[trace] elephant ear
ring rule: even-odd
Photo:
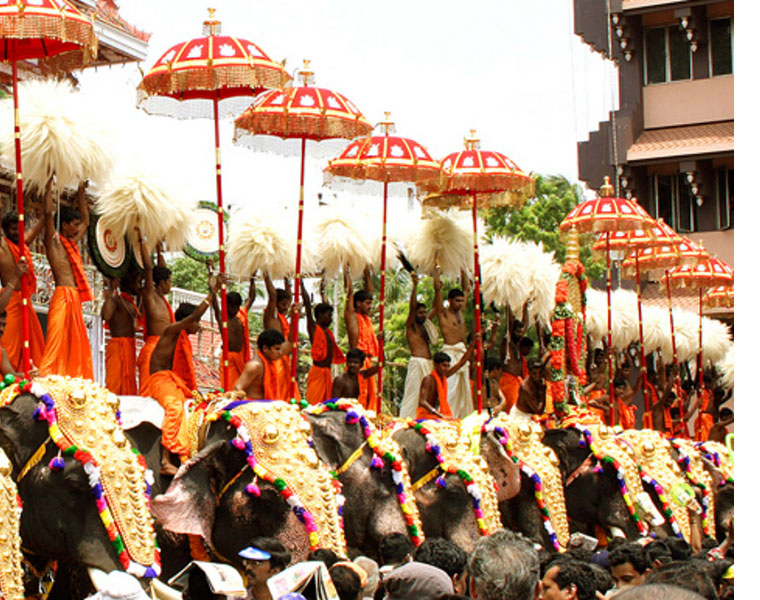
[[[329,412],[321,415],[307,415],[306,418],[312,428],[312,436],[314,444],[314,449],[320,460],[333,470],[337,468],[342,464],[341,456],[347,452],[341,450],[341,446],[348,446],[350,439],[350,432],[344,421],[344,412]]]
[[[199,535],[210,542],[214,523],[216,504],[216,496],[220,487],[220,481],[224,474],[219,464],[228,442],[221,440],[217,440],[205,448],[180,467],[171,484],[165,493],[154,498],[152,502],[152,513],[163,528],[174,533]]]
[[[21,394],[15,398],[13,402],[0,408],[0,445],[4,450],[14,466],[14,472],[18,472],[22,468],[26,461],[48,435],[47,426],[44,422],[36,423],[33,418],[34,411],[39,401],[37,397],[31,394]]]
[[[499,502],[505,502],[518,495],[521,488],[521,474],[519,465],[511,459],[492,433],[481,436],[481,453],[488,464],[490,473],[498,487],[497,496]]]

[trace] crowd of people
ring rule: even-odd
[[[538,549],[521,534],[499,529],[490,536],[481,538],[469,554],[452,542],[442,538],[427,539],[416,549],[406,535],[390,533],[379,541],[377,561],[366,556],[342,557],[330,550],[314,550],[305,560],[324,564],[325,578],[292,577],[287,593],[273,596],[270,580],[291,569],[305,574],[304,564],[291,564],[291,556],[282,543],[273,538],[255,538],[241,553],[247,585],[245,593],[249,600],[465,600],[603,600],[733,600],[733,544],[731,536],[720,545],[711,539],[698,554],[681,538],[628,540],[624,538],[613,539],[606,548],[594,551],[579,544],[563,553],[551,553]],[[214,592],[212,582],[197,568],[184,582],[183,599],[188,600],[222,600],[233,597]],[[95,597],[104,600],[123,596],[102,591]]]

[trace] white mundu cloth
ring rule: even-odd
[[[404,395],[400,406],[400,410],[399,414],[400,418],[416,418],[418,404],[421,384],[423,378],[432,373],[434,365],[432,359],[412,356],[409,360],[407,368],[404,391]]]
[[[454,418],[463,418],[472,412],[472,399],[468,366],[465,365],[447,379],[448,391],[448,402]],[[456,364],[466,352],[467,348],[463,341],[454,345],[446,344],[443,345],[442,351],[450,356],[452,366]]]

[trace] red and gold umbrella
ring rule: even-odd
[[[181,118],[213,118],[215,130],[216,177],[220,273],[225,274],[224,228],[219,127],[219,117],[240,114],[250,102],[250,98],[265,90],[282,88],[291,79],[281,64],[272,60],[255,44],[245,39],[221,35],[220,22],[214,19],[215,9],[209,9],[210,19],[204,22],[204,36],[177,44],[168,49],[143,78],[138,87],[138,106],[148,113]],[[221,302],[222,320],[223,362],[222,383],[226,390],[232,382],[228,382],[228,320],[226,298],[226,284],[222,284]]]
[[[275,90],[263,93],[257,97],[253,105],[235,120],[235,143],[247,146],[255,150],[274,150],[286,155],[291,151],[288,141],[295,142],[300,148],[300,183],[295,274],[294,299],[296,305],[300,300],[304,204],[305,161],[307,141],[316,142],[335,141],[343,145],[349,140],[369,134],[373,127],[351,101],[341,94],[327,89],[310,86],[313,81],[313,73],[309,69],[309,61],[305,59],[303,68],[299,73],[302,83],[300,87],[291,87],[281,91]],[[298,325],[299,315],[297,311],[292,316],[291,334],[293,349],[291,368],[291,398],[295,392],[298,357]]]
[[[580,233],[605,232],[605,246],[607,269],[607,278],[608,348],[612,349],[611,275],[610,252],[612,233],[616,231],[650,230],[656,223],[642,207],[634,200],[613,197],[614,189],[609,182],[609,177],[605,176],[598,198],[585,201],[574,207],[560,224],[560,230],[566,232],[574,228]],[[612,401],[614,397],[612,354],[608,356],[609,383],[609,396]],[[610,423],[614,425],[614,405],[610,404]]]
[[[448,155],[441,161],[442,177],[438,186],[441,202],[452,196],[465,199],[464,208],[470,207],[472,211],[473,229],[474,318],[476,334],[480,337],[482,329],[481,317],[480,270],[477,223],[477,214],[480,200],[482,209],[497,205],[520,205],[535,194],[535,181],[531,176],[525,173],[509,158],[502,153],[480,149],[480,141],[475,134],[475,130],[470,130],[470,136],[465,138],[465,149]],[[478,412],[482,412],[482,340],[478,339],[476,346],[475,364],[476,370],[476,391]]]
[[[734,290],[733,286],[717,286],[707,291],[703,298],[703,303],[705,307],[710,308],[718,308],[716,307],[730,308],[734,306]]]
[[[641,229],[611,232],[609,236],[609,248],[633,254],[636,265],[636,269],[638,324],[640,339],[640,360],[642,367],[642,377],[646,378],[646,359],[644,351],[643,323],[641,297],[641,281],[637,250],[672,245],[678,241],[679,236],[661,220],[653,223],[651,229],[647,230]],[[643,418],[643,427],[648,428],[653,428],[649,386],[648,382],[644,378],[644,392],[645,410]],[[592,247],[594,251],[604,250],[607,246],[607,235],[601,233]]]
[[[22,60],[35,60],[52,72],[66,72],[76,70],[86,66],[97,52],[97,41],[92,22],[67,0],[15,0],[0,7],[0,60],[11,63],[13,87],[17,204],[19,220],[18,228],[21,256],[25,249],[25,230],[19,111],[17,61]],[[22,329],[24,341],[22,355],[24,373],[28,375],[30,366],[28,281],[26,276],[22,280]]]
[[[329,161],[325,171],[328,183],[335,180],[352,180],[356,182],[375,181],[383,184],[383,212],[381,254],[380,313],[380,332],[384,332],[387,225],[387,209],[389,185],[396,183],[410,183],[423,184],[440,177],[441,167],[423,146],[411,139],[390,135],[395,132],[395,125],[390,119],[390,113],[386,111],[384,120],[379,123],[383,130],[383,135],[372,136],[356,140],[349,144],[339,157]],[[378,394],[381,398],[382,389],[384,354],[384,336],[380,335],[379,346]]]
[[[700,393],[703,388],[702,331],[702,318],[703,308],[702,289],[723,285],[732,287],[734,283],[734,271],[732,267],[723,261],[713,257],[709,257],[690,265],[685,265],[675,269],[669,274],[669,278],[677,287],[698,289],[699,295],[699,351],[697,364]]]

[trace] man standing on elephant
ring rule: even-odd
[[[368,269],[364,272],[364,279],[365,289],[353,293],[352,281],[347,268],[344,277],[344,282],[346,293],[346,302],[344,310],[344,317],[348,339],[350,349],[359,349],[365,354],[365,360],[362,366],[363,370],[372,369],[372,359],[379,357],[379,340],[369,315],[372,309],[373,291],[372,284]],[[381,410],[381,400],[377,393],[377,381],[375,375],[367,379],[367,403],[366,408],[379,414]]]
[[[330,329],[333,316],[333,307],[323,302],[317,305],[312,311],[310,298],[305,287],[302,286],[304,304],[308,331],[312,346],[311,350],[312,366],[307,376],[306,398],[310,405],[317,404],[332,398],[331,394],[333,383],[331,368],[333,364],[342,364],[346,363],[346,357],[338,346]]]
[[[92,355],[87,330],[83,319],[82,304],[91,301],[93,297],[82,262],[78,244],[86,232],[89,222],[89,210],[85,194],[87,182],[83,182],[78,189],[78,211],[67,207],[59,207],[60,232],[56,231],[52,187],[48,186],[44,206],[45,231],[44,235],[46,255],[55,281],[55,290],[51,300],[48,314],[47,343],[40,367],[41,374],[46,375],[54,374],[93,379]]]
[[[442,350],[451,357],[451,361],[458,361],[465,353],[467,349],[466,344],[467,335],[463,311],[467,301],[469,289],[469,279],[463,270],[461,274],[462,289],[451,289],[448,294],[448,307],[443,306],[442,285],[439,268],[435,270],[434,283],[435,293],[433,310],[437,316],[444,344]],[[449,402],[454,418],[462,418],[473,410],[472,397],[468,369],[460,369],[448,380]]]
[[[431,320],[435,314],[435,308],[428,314],[426,305],[417,301],[417,293],[418,277],[416,273],[411,272],[412,286],[409,305],[409,312],[406,324],[406,337],[411,355],[407,367],[404,392],[399,414],[400,418],[414,418],[418,407],[421,381],[432,372],[434,367],[431,356],[430,344],[436,345],[438,341],[438,332]]]
[[[141,313],[136,302],[138,291],[136,281],[138,276],[125,277],[121,282],[110,278],[105,295],[105,300],[101,309],[101,317],[107,323],[111,336],[106,346],[106,387],[116,395],[137,395],[136,372],[136,346],[135,339],[136,325]]]
[[[161,467],[161,474],[172,475],[176,473],[176,466],[172,464],[170,454],[178,455],[182,462],[189,457],[189,450],[184,411],[184,401],[192,396],[192,391],[173,369],[174,361],[179,339],[184,335],[197,333],[200,319],[211,304],[221,284],[220,278],[212,276],[209,280],[209,296],[197,306],[183,302],[175,313],[176,321],[167,325],[151,353],[150,366],[150,374],[143,389],[145,395],[151,396],[159,402],[165,411],[162,427],[162,443],[163,449]]]
[[[23,257],[28,267],[25,276],[27,287],[27,298],[36,292],[36,280],[31,252],[29,246],[41,232],[45,222],[44,218],[38,219],[33,226],[25,231],[25,243],[23,256],[20,249],[18,231],[18,215],[14,210],[5,214],[2,220],[2,226],[4,237],[0,242],[0,280],[3,286],[8,286],[13,279],[18,265]],[[7,352],[14,369],[18,371],[22,370],[22,349],[23,345],[22,322],[22,298],[20,285],[16,285],[7,308],[7,326],[0,342]],[[29,303],[29,345],[31,361],[37,365],[41,364],[45,346],[44,335],[37,315]],[[45,194],[50,193],[51,180]]]

